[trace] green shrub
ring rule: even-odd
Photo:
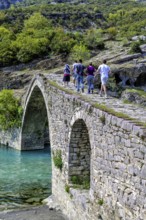
[[[98,202],[98,203],[101,207],[104,203],[103,199],[99,199]]]
[[[71,182],[77,186],[75,187],[79,186],[83,189],[89,189],[90,187],[90,177],[88,176],[82,177],[75,175],[77,176],[72,176],[71,178]]]
[[[141,53],[140,42],[133,42],[131,45],[130,53]]]
[[[72,176],[71,178],[71,182],[74,184],[81,185],[82,183],[82,181],[80,177],[78,176]]]
[[[22,108],[19,101],[14,95],[13,91],[11,90],[5,90],[7,89],[0,91],[0,128],[3,130],[8,130],[9,128],[16,127],[20,127],[22,118]]]
[[[85,44],[89,50],[93,50],[97,49],[101,50],[104,49],[105,45],[102,38],[102,30],[98,29],[99,30],[94,29],[90,29],[85,33],[84,38]]]
[[[52,153],[54,154],[53,157],[54,164],[58,169],[62,170],[63,164],[61,150],[55,150],[57,151]]]
[[[104,115],[99,118],[103,125],[105,124],[105,115]]]
[[[117,33],[117,29],[115,27],[111,27],[107,29],[107,34],[108,32],[109,38],[110,40],[114,40],[116,37]]]
[[[90,57],[90,52],[85,45],[81,44],[79,45],[75,45],[72,49],[71,53],[70,58],[73,60],[77,59],[78,61],[79,59],[88,60]]]
[[[65,190],[68,194],[70,190],[70,188],[68,184],[67,183],[65,186]]]
[[[84,178],[83,181],[83,189],[89,189],[90,187],[90,177],[88,176]]]

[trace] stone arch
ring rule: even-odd
[[[44,148],[45,144],[49,143],[50,142],[49,135],[49,127],[48,114],[47,99],[45,95],[45,90],[42,78],[38,76],[33,79],[33,80],[29,88],[28,93],[26,97],[25,105],[22,123],[21,140],[21,150],[29,150],[40,149]]]
[[[91,170],[92,165],[91,164],[92,159],[91,159],[93,152],[93,145],[94,141],[93,140],[93,136],[91,136],[90,132],[93,132],[92,127],[92,123],[91,119],[88,114],[85,113],[85,111],[78,111],[80,112],[76,112],[72,119],[71,124],[71,129],[69,133],[69,140],[70,140],[69,144],[68,169],[68,173],[69,183],[74,183],[74,178],[76,178],[80,183],[78,184],[85,184],[82,182],[84,182],[88,183],[90,188],[90,185]]]

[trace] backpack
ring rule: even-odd
[[[80,75],[84,75],[83,74],[84,69],[82,64],[77,64],[76,67],[76,73]]]

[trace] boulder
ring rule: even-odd
[[[122,93],[121,98],[122,100],[126,100],[130,102],[131,102],[145,106],[146,106],[146,93],[145,91],[145,95],[140,95],[139,92],[134,89],[132,90],[126,90],[123,92]]]
[[[146,36],[142,35],[138,36],[136,36],[132,37],[132,40],[135,41],[144,40],[145,41],[146,40]]]
[[[66,61],[64,57],[62,56],[54,56],[56,57],[52,57],[52,58],[39,61],[34,67],[34,69],[43,69],[47,70],[56,68],[61,66],[65,66],[64,65]]]
[[[146,53],[146,44],[144,44],[140,46],[140,48],[142,52],[142,53]]]

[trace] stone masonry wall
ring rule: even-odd
[[[69,166],[68,173],[70,182],[72,183],[72,178],[75,177],[81,182],[82,181],[88,181],[88,180],[90,176],[90,160],[91,152],[89,138],[88,131],[86,126],[83,120],[79,119],[81,120],[77,120],[74,124],[71,135],[69,149]]]
[[[20,135],[21,129],[20,129],[14,128],[16,129],[10,129],[7,131],[5,131],[1,130],[0,133],[0,144],[4,144],[5,145],[16,149],[20,149]]]
[[[63,167],[62,172],[53,165],[52,193],[56,196],[64,211],[68,215],[70,220],[76,219],[80,220],[84,219],[89,220],[101,219],[106,220],[142,220],[146,219],[145,203],[146,201],[146,164],[145,159],[146,155],[145,130],[125,120],[111,115],[100,110],[94,108],[87,103],[80,100],[73,95],[68,95],[56,88],[48,86],[49,108],[50,114],[51,146],[52,150],[61,149],[63,161]],[[87,157],[90,151],[90,189],[86,190],[74,189],[71,185],[69,194],[65,190],[66,184],[69,184],[69,170],[72,165],[69,159],[71,154],[70,150],[69,150],[74,141],[73,126],[79,119],[83,120],[87,128],[87,133],[90,142],[90,146],[88,146]],[[82,139],[82,130],[78,132],[80,142]]]

